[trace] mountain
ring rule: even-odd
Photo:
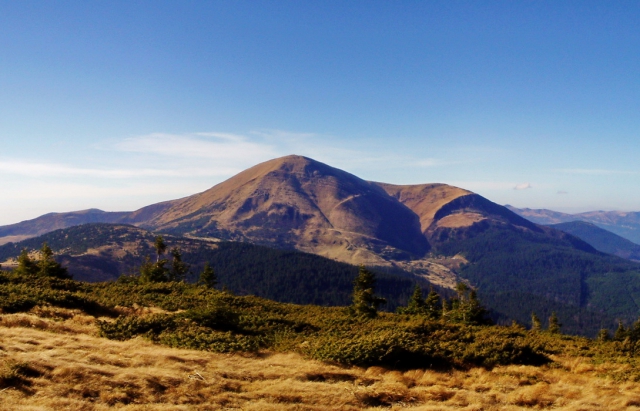
[[[640,244],[640,212],[604,211],[594,211],[575,214],[568,214],[545,209],[536,209],[524,208],[520,209],[509,205],[505,206],[515,213],[535,223],[549,225],[575,221],[582,221],[591,223],[601,228],[616,234],[626,239],[635,243]]]
[[[46,214],[37,218],[10,225],[0,226],[0,245],[10,242],[14,242],[41,235],[55,230],[88,223],[100,222],[101,223],[114,223],[119,222],[128,217],[132,213],[126,212],[107,212],[96,209],[89,209],[80,211],[64,213],[52,213]]]
[[[180,199],[152,205],[120,217],[121,221],[156,232],[193,239],[239,241],[281,249],[303,251],[351,264],[365,264],[380,271],[415,274],[415,278],[446,288],[454,289],[457,282],[464,281],[476,288],[481,299],[486,302],[496,319],[504,323],[515,320],[528,325],[532,311],[545,318],[556,310],[567,332],[594,335],[600,327],[615,327],[617,318],[632,321],[640,312],[640,264],[600,252],[580,238],[551,227],[536,224],[504,207],[467,190],[442,184],[398,185],[367,181],[349,173],[305,157],[287,156],[254,166],[204,192]]]
[[[610,254],[616,255],[623,258],[640,261],[640,245],[634,243],[624,238],[599,227],[594,224],[582,221],[574,221],[550,225],[552,227],[573,235],[583,240],[598,250]]]
[[[292,248],[355,264],[386,265],[388,260],[418,258],[424,256],[429,249],[429,244],[421,232],[419,218],[408,208],[388,195],[380,186],[319,162],[301,156],[288,156],[257,165],[202,193],[168,203],[166,208],[158,212],[149,212],[146,207],[136,213],[148,213],[150,217],[141,226],[168,233],[246,241],[283,248]]]

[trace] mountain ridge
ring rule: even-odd
[[[551,225],[576,221],[582,221],[590,223],[640,245],[640,212],[614,211],[592,211],[574,214],[564,213],[546,209],[517,208],[507,204],[505,207],[517,214],[537,224]]]

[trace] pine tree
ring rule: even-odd
[[[473,324],[478,325],[485,324],[487,325],[492,323],[488,317],[488,313],[486,309],[481,305],[479,300],[477,296],[477,291],[473,289],[469,292],[469,296],[465,308],[467,312],[467,324]]]
[[[189,264],[182,261],[182,256],[179,248],[173,248],[170,252],[172,256],[171,269],[168,274],[168,281],[184,281],[188,272],[190,268]]]
[[[157,255],[156,263],[159,263],[161,255],[163,255],[166,251],[167,246],[166,245],[162,236],[161,237],[160,235],[155,238],[154,245]]]
[[[146,257],[145,261],[140,268],[140,280],[143,282],[163,282],[168,280],[167,269],[166,271],[165,265],[168,261],[166,259],[162,259],[155,263],[151,262],[150,258]]]
[[[38,275],[45,277],[54,277],[64,279],[70,279],[71,277],[68,272],[67,268],[63,267],[57,262],[53,259],[53,251],[45,241],[40,251],[40,260],[36,263],[37,271]]]
[[[28,250],[25,248],[23,248],[17,260],[18,265],[14,271],[15,273],[23,276],[34,275],[38,272],[38,268],[35,262],[30,258]]]
[[[598,332],[597,339],[599,341],[609,341],[611,338],[609,332],[609,330],[605,328],[603,328]]]
[[[530,328],[534,331],[540,331],[542,327],[541,321],[540,319],[535,312],[532,312],[531,317],[532,327]]]
[[[432,289],[429,293],[425,301],[425,308],[426,316],[430,319],[435,320],[439,319],[442,315],[442,305],[440,301],[440,295]]]
[[[560,332],[561,325],[559,322],[557,315],[554,310],[551,315],[549,319],[549,323],[548,332],[554,334],[559,334]]]
[[[361,265],[359,270],[359,274],[354,281],[353,297],[353,302],[350,310],[353,315],[363,316],[371,318],[376,317],[378,306],[386,302],[386,300],[374,294],[374,288],[376,280],[374,274]]]
[[[628,332],[621,321],[619,321],[618,326],[614,334],[614,335],[613,339],[617,341],[622,341],[628,336]]]
[[[483,324],[490,324],[491,322],[487,315],[487,310],[481,305],[477,296],[477,292],[464,283],[458,283],[456,287],[457,297],[450,299],[447,304],[443,304],[443,318],[450,322],[476,325]]]
[[[632,341],[637,342],[635,341],[640,341],[640,318],[634,322],[627,330],[627,335],[630,339]]]
[[[423,298],[422,290],[420,286],[416,285],[413,293],[408,302],[407,307],[400,307],[397,312],[401,314],[420,315],[426,315],[426,304]]]
[[[213,289],[218,284],[217,277],[214,270],[210,266],[209,262],[206,262],[204,268],[199,279],[199,283],[207,287]]]

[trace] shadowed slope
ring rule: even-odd
[[[564,231],[577,237],[588,243],[598,250],[607,253],[613,254],[623,258],[635,260],[640,260],[640,245],[634,243],[620,236],[599,227],[594,224],[582,221],[574,221],[572,222],[563,223],[552,225],[551,227]]]
[[[46,233],[55,230],[83,224],[96,222],[113,223],[120,222],[129,215],[129,212],[107,212],[96,209],[89,209],[80,211],[64,213],[49,213],[34,219],[0,227],[0,245],[10,242],[19,241]]]
[[[520,215],[537,224],[543,224],[548,225],[578,221],[582,221],[594,224],[599,227],[618,235],[637,244],[640,243],[640,212],[606,211],[594,211],[575,214],[568,214],[545,209],[537,209],[523,208],[521,209],[508,205],[506,206],[510,210]]]
[[[168,209],[147,221],[142,225],[173,233],[247,240],[258,243],[294,248],[353,263],[384,264],[384,257],[404,258],[423,255],[428,249],[428,243],[421,233],[419,220],[413,212],[390,196],[380,187],[341,170],[301,156],[287,156],[257,165],[202,193],[172,202]]]

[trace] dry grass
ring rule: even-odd
[[[141,339],[119,342],[96,337],[93,318],[72,310],[36,309],[31,314],[0,315],[0,409],[5,410],[104,410],[112,408],[126,410],[315,410],[405,409],[424,410],[516,410],[523,409],[600,410],[640,409],[640,384],[635,382],[618,383],[599,376],[621,365],[594,365],[586,359],[557,357],[552,366],[504,366],[489,370],[478,368],[462,371],[440,372],[429,370],[392,371],[380,367],[360,368],[345,368],[304,359],[296,354],[227,355],[162,347]]]

